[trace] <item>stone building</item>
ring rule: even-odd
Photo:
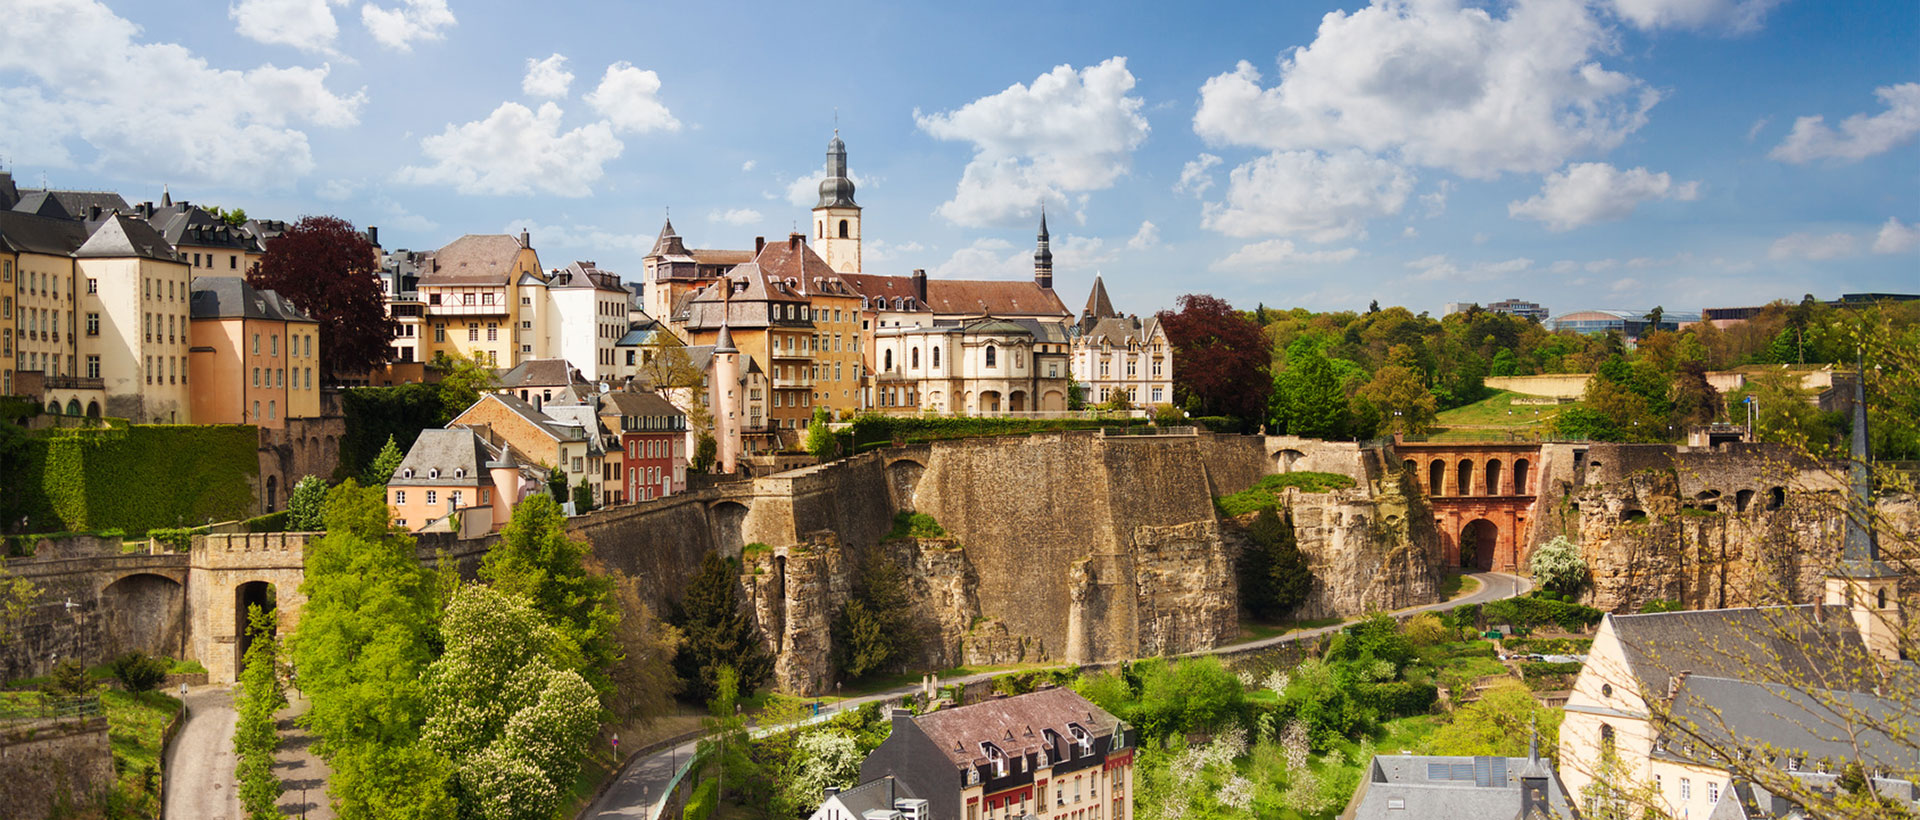
[[[668,218],[664,223],[655,244],[643,260],[644,272],[643,304],[645,313],[652,317],[673,317],[676,308],[687,295],[710,284],[736,266],[752,261],[756,252],[747,250],[717,250],[688,248]]]
[[[1172,352],[1164,329],[1156,315],[1143,320],[1136,315],[1121,315],[1113,306],[1100,276],[1096,275],[1088,300],[1079,320],[1071,329],[1072,375],[1083,387],[1085,401],[1090,404],[1104,404],[1123,394],[1130,406],[1166,404],[1172,401]]]
[[[1133,753],[1138,732],[1069,689],[1051,689],[915,716],[905,710],[893,711],[891,735],[862,762],[861,784],[892,777],[927,805],[923,820],[1132,820],[1134,813]]]
[[[831,269],[838,272],[858,274],[862,272],[861,245],[861,207],[854,201],[855,186],[849,175],[846,148],[836,129],[828,147],[826,173],[819,187],[820,198],[813,211],[816,228],[815,240],[819,246],[819,252]]]
[[[962,322],[936,322],[930,326],[889,327],[875,331],[874,349],[879,364],[873,379],[874,407],[882,412],[904,414],[957,412],[975,416],[1067,410],[1068,339],[1059,324],[989,318]]]

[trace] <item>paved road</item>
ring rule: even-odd
[[[167,753],[164,768],[167,800],[163,812],[163,820],[237,820],[240,816],[237,795],[233,741],[236,719],[230,690],[217,686],[189,692],[185,700],[188,711],[185,720]]]
[[[580,817],[584,820],[643,820],[651,817],[675,771],[689,760],[696,747],[696,742],[688,742],[674,749],[630,760],[614,782]],[[1481,584],[1474,593],[1454,600],[1395,611],[1394,616],[1400,617],[1519,596],[1533,586],[1527,579],[1507,574],[1486,572],[1470,575]],[[1344,624],[1287,633],[1253,642],[1240,643],[1189,654],[1201,655],[1243,651],[1310,639],[1344,628]],[[917,683],[886,691],[843,701],[838,709],[852,708],[870,702],[893,701],[920,691]],[[995,677],[1000,672],[985,672],[956,678],[942,679],[941,684],[964,684]]]

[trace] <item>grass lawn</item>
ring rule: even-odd
[[[1442,601],[1450,601],[1472,594],[1480,589],[1480,582],[1464,574],[1453,572],[1444,577],[1439,593]]]
[[[1244,643],[1274,637],[1295,631],[1332,626],[1345,622],[1346,618],[1338,616],[1302,621],[1285,621],[1278,623],[1266,623],[1247,621],[1241,623],[1238,636],[1232,643]]]
[[[1579,402],[1554,405],[1513,404],[1516,399],[1531,398],[1511,391],[1501,391],[1487,399],[1439,413],[1434,423],[1435,429],[1428,440],[1483,440],[1490,436],[1503,437],[1509,433],[1532,437],[1547,431],[1558,414],[1570,408],[1581,406]]]

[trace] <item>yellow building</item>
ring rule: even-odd
[[[258,291],[239,278],[227,276],[201,276],[192,281],[190,369],[196,381],[191,400],[194,423],[252,424],[269,428],[284,428],[288,419],[318,417],[320,410],[317,353],[319,325],[272,290]]]
[[[545,356],[545,278],[528,234],[523,231],[518,238],[505,235],[466,235],[428,256],[421,266],[418,292],[425,309],[418,348],[420,361],[430,361],[437,352],[466,356],[478,355],[495,367],[508,368],[524,359]]]

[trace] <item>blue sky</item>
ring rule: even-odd
[[[736,248],[804,226],[837,113],[864,209],[868,272],[1003,278],[1028,276],[1037,208],[1045,201],[1053,228],[1058,290],[1076,308],[1098,270],[1124,311],[1150,312],[1189,292],[1212,292],[1238,304],[1362,310],[1371,299],[1437,312],[1446,301],[1538,300],[1557,313],[1592,307],[1695,309],[1851,291],[1920,291],[1920,4],[1908,1],[1831,3],[1806,0],[1529,0],[1525,2],[930,4],[507,3],[460,0],[233,0],[232,4],[3,0],[12,19],[0,63],[0,156],[22,185],[120,190],[131,201],[173,195],[279,218],[326,212],[379,228],[386,247],[435,248],[462,234],[528,229],[549,268],[586,258],[633,279],[667,209],[692,245]]]

